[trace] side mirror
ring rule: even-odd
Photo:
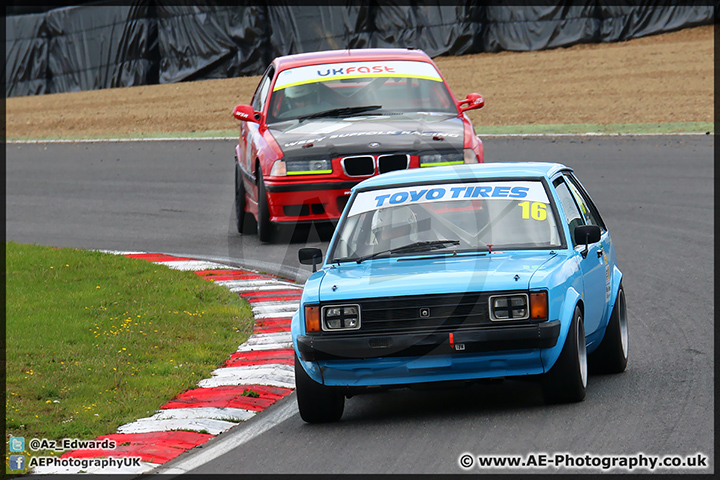
[[[318,269],[316,267],[318,263],[322,262],[322,258],[323,256],[322,251],[318,248],[301,248],[298,252],[298,258],[300,263],[304,265],[313,265],[313,273]]]
[[[595,225],[583,225],[576,227],[574,233],[574,237],[576,245],[585,245],[585,249],[581,253],[584,259],[586,257],[588,250],[588,245],[599,241],[601,237],[601,230],[599,226]]]
[[[256,111],[249,105],[237,105],[233,110],[232,115],[237,119],[243,121],[247,121],[256,123],[260,123],[261,113]]]
[[[470,110],[482,108],[484,105],[484,99],[481,94],[475,93],[469,93],[466,98],[458,103],[458,105],[462,113],[463,112]]]

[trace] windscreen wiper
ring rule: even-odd
[[[437,240],[435,241],[425,241],[417,242],[407,245],[391,249],[378,252],[360,257],[355,261],[359,264],[364,261],[370,259],[386,254],[418,253],[436,250],[458,245],[460,244],[460,240]]]
[[[299,122],[307,119],[325,117],[337,117],[350,116],[380,109],[383,105],[368,105],[364,106],[341,107],[306,115],[298,117]]]

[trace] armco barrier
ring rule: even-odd
[[[307,5],[285,0],[239,6],[217,5],[179,6],[153,1],[136,2],[128,6],[118,6],[116,2],[102,2],[47,10],[43,7],[6,7],[5,69],[6,97],[251,75],[259,75],[275,56],[330,49],[381,47],[414,47],[426,51],[431,57],[485,52],[537,50],[590,42],[611,42],[716,22],[717,2],[688,5],[619,5],[608,0],[597,0],[584,5],[517,6],[481,5],[472,0],[460,0],[454,5],[441,0],[350,1],[345,7],[330,1]]]

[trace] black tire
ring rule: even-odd
[[[542,378],[542,391],[546,403],[570,403],[584,400],[586,393],[588,370],[583,316],[580,308],[576,306],[573,318],[564,346],[558,359],[549,372],[545,373]]]
[[[244,185],[242,179],[242,173],[236,161],[235,170],[235,207],[236,227],[239,234],[249,233],[245,223],[248,216],[245,211],[246,202]]]
[[[590,367],[593,373],[621,373],[626,369],[628,358],[628,335],[627,312],[624,290],[621,284],[616,298],[616,300],[606,331],[605,335],[601,343],[598,347],[588,358]]]
[[[345,397],[342,391],[338,388],[328,387],[318,383],[309,377],[307,373],[299,362],[299,359],[295,355],[295,372],[296,394],[298,406],[301,418],[308,423],[325,423],[338,421],[342,416],[344,409]]]
[[[258,237],[261,242],[270,243],[273,237],[273,225],[270,219],[266,188],[265,187],[262,173],[259,169],[257,173],[258,189],[258,207],[257,230]]]

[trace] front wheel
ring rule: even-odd
[[[246,223],[248,216],[245,211],[246,201],[245,190],[243,182],[241,169],[239,167],[236,162],[235,171],[235,206],[236,228],[239,234],[243,234],[249,232]]]
[[[345,398],[341,390],[323,385],[316,382],[305,372],[296,354],[295,359],[295,373],[296,393],[299,412],[302,419],[308,423],[325,423],[338,421],[343,415]]]
[[[581,309],[576,306],[573,318],[564,346],[558,359],[551,369],[542,376],[542,389],[544,398],[547,403],[565,403],[578,402],[585,399],[588,374],[585,336],[583,319]]]
[[[257,174],[258,188],[258,207],[257,230],[258,237],[261,242],[268,243],[272,241],[272,233],[273,225],[270,219],[266,188],[265,187],[262,173],[259,169]]]
[[[626,369],[628,358],[628,331],[627,312],[625,299],[624,288],[620,285],[615,304],[603,340],[596,350],[589,356],[590,366],[591,370],[595,373],[621,373]]]

